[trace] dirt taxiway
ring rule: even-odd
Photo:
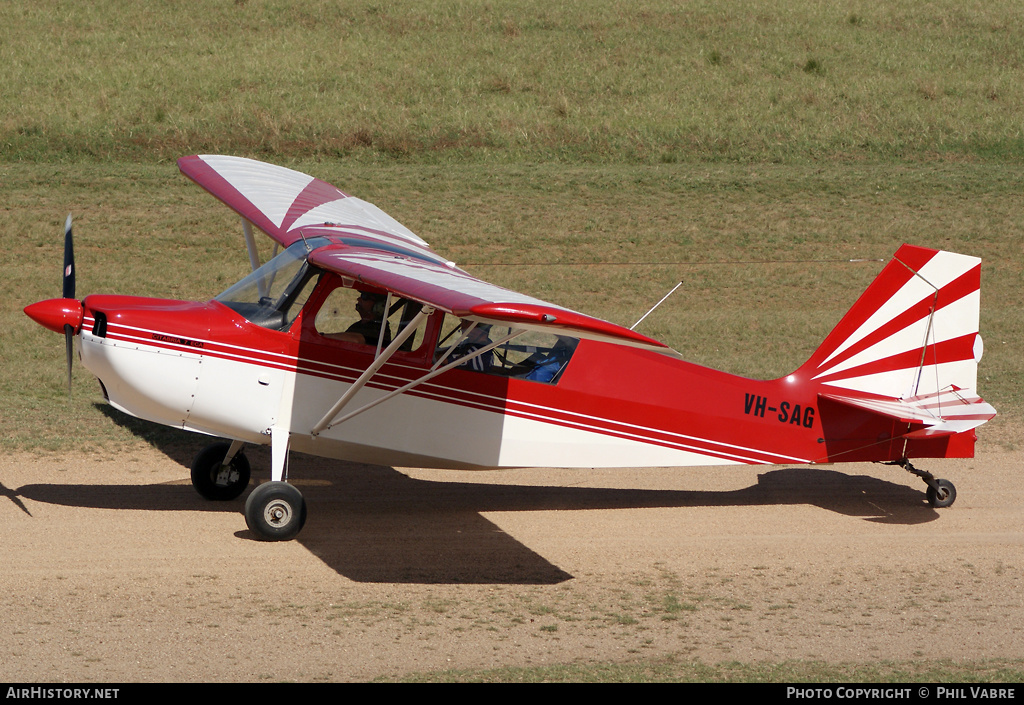
[[[307,498],[310,519],[297,540],[283,543],[258,542],[245,526],[241,500],[222,504],[200,500],[188,483],[191,448],[161,450],[147,447],[110,457],[95,454],[50,456],[10,455],[0,461],[0,550],[6,627],[0,635],[0,679],[6,682],[275,681],[354,681],[421,671],[673,658],[706,662],[800,659],[852,662],[889,660],[1019,658],[1024,656],[1024,494],[1017,488],[1023,453],[982,450],[978,458],[919,463],[956,484],[959,497],[951,508],[936,511],[926,504],[923,483],[897,468],[873,465],[620,470],[531,470],[476,473],[371,467],[295,456],[290,473]],[[259,449],[250,455],[255,469],[269,466]]]

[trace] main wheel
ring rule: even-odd
[[[926,494],[929,504],[935,508],[942,508],[947,507],[953,504],[956,498],[956,490],[954,484],[944,479],[937,479],[935,482],[936,487],[929,485]]]
[[[283,481],[271,481],[255,488],[246,501],[245,516],[247,526],[263,540],[274,541],[290,540],[298,534],[306,521],[306,504],[300,492],[293,486]]]
[[[206,447],[196,455],[191,468],[191,478],[193,486],[202,497],[216,501],[225,501],[235,499],[243,493],[249,484],[251,473],[249,462],[243,453],[237,453],[226,468],[222,464],[231,444],[224,442],[219,442]]]

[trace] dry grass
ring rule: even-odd
[[[795,0],[774,3],[649,0],[627,4],[608,1],[582,4],[516,0],[500,4],[431,0],[411,4],[364,0],[340,4],[323,0],[298,6],[255,0],[162,4],[103,1],[81,4],[19,0],[1,5],[0,146],[6,160],[171,159],[184,153],[210,152],[428,163],[538,161],[572,163],[776,162],[803,163],[825,160],[1023,159],[1019,117],[1024,107],[1024,20],[1014,0],[967,4],[956,1],[839,6]]]
[[[630,326],[679,281],[684,285],[639,327],[641,331],[669,343],[691,361],[755,378],[785,375],[805,360],[901,243],[908,242],[981,256],[984,260],[982,333],[988,345],[980,376],[981,393],[1002,412],[992,427],[1015,427],[1024,394],[1019,346],[1024,330],[1018,294],[1024,278],[1016,169],[951,165],[900,167],[837,166],[832,168],[657,165],[646,167],[384,167],[352,169],[342,162],[294,164],[383,207],[433,244],[435,248],[482,278]],[[5,427],[9,446],[60,449],[74,445],[132,441],[130,433],[97,413],[95,384],[82,370],[76,375],[74,400],[66,400],[60,338],[32,324],[20,311],[26,303],[58,295],[62,219],[68,210],[76,215],[79,294],[102,292],[207,300],[241,277],[247,268],[237,218],[169,166],[121,165],[7,165],[0,174],[11,207],[0,226],[0,245],[15,256],[3,268]],[[1013,443],[1013,433],[997,436],[1002,443]]]

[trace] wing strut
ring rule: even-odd
[[[433,307],[425,306],[417,314],[382,352],[376,356],[372,364],[368,367],[319,422],[311,430],[312,436],[317,436],[324,430],[330,427],[332,420],[352,398],[376,373],[417,329],[426,318],[434,312]]]
[[[255,272],[260,266],[258,251],[252,229],[252,224],[243,216],[242,220],[243,236],[245,241],[252,271]],[[258,294],[261,298],[268,296],[268,285],[264,278],[261,278],[256,281]]]
[[[260,265],[258,253],[252,229],[252,225],[247,219],[242,218],[243,237],[245,241],[250,262],[253,271],[259,268]]]
[[[247,250],[252,271],[256,271],[261,266],[257,247],[253,233],[253,225],[249,220],[243,217],[242,222],[243,235]],[[269,283],[261,278],[257,283],[258,292],[260,297],[267,296],[269,288]],[[279,245],[275,240],[270,258],[272,259],[277,253]]]
[[[376,362],[361,375],[317,425],[311,430],[311,435],[315,436],[366,411],[435,377],[453,368],[458,367],[492,349],[506,343],[528,331],[524,329],[515,329],[504,337],[478,349],[443,366],[432,368],[427,374],[402,386],[334,421],[338,413],[365,384],[393,352],[394,343],[379,357],[380,365]],[[413,328],[418,321],[414,319],[405,330]]]

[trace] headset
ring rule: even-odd
[[[372,309],[373,318],[383,318],[386,311],[386,305],[387,299],[386,295],[362,291],[364,292],[360,292],[360,298],[366,297],[371,298],[374,302]]]

